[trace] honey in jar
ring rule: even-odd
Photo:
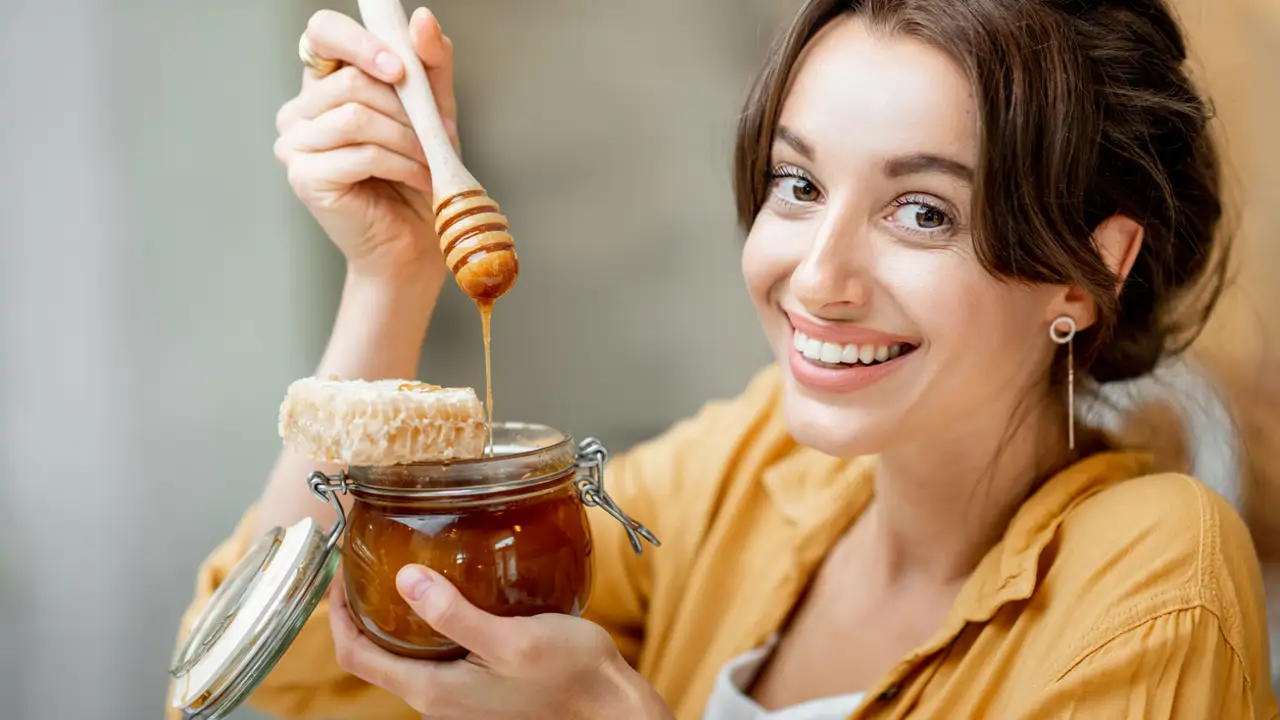
[[[396,586],[396,574],[408,563],[431,567],[457,586],[472,605],[499,616],[527,616],[551,612],[578,615],[586,608],[592,582],[592,546],[585,509],[576,486],[572,447],[564,446],[512,453],[498,447],[492,457],[446,464],[429,463],[379,468],[353,468],[348,471],[354,500],[342,545],[342,570],[349,607],[358,626],[373,642],[394,653],[414,658],[451,659],[466,652],[428,626],[401,597]]]

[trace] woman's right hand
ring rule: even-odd
[[[301,92],[282,106],[277,115],[276,157],[287,167],[290,185],[348,261],[349,271],[364,278],[383,279],[443,280],[445,269],[434,227],[430,173],[420,144],[392,85],[405,73],[400,57],[353,18],[324,9],[311,18],[305,32],[315,55],[342,61],[347,65],[322,78],[305,68]],[[421,7],[410,18],[410,37],[427,71],[446,129],[457,148],[456,105],[453,88],[453,48],[432,13]]]

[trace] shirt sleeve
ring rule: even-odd
[[[1223,635],[1217,617],[1204,607],[1191,607],[1152,618],[1118,635],[1087,654],[1039,695],[1032,706],[1017,716],[1025,720],[1080,720],[1106,718],[1113,720],[1203,720],[1207,718],[1275,720],[1275,705],[1266,699],[1267,687],[1256,687],[1246,672],[1240,656]]]

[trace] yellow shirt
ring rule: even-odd
[[[869,692],[856,720],[903,718],[1091,719],[1184,718],[1191,720],[1278,717],[1276,698],[1272,693],[1260,571],[1249,534],[1233,508],[1197,481],[1180,475],[1150,473],[1146,454],[1110,452],[1088,457],[1050,479],[1021,507],[1003,537],[968,578],[944,623],[929,641],[903,658]],[[635,557],[618,522],[593,508],[597,580],[586,616],[610,631],[624,655],[661,694],[680,720],[698,720],[720,666],[778,631],[824,556],[871,497],[870,459],[837,459],[797,445],[783,423],[778,372],[773,366],[760,374],[739,398],[708,404],[699,414],[611,462],[605,485],[619,505],[653,530],[664,544]],[[274,717],[349,720],[417,720],[417,715],[398,699],[342,672],[335,663],[325,601],[251,700],[250,705]],[[183,634],[200,607],[253,542],[251,509],[234,533],[200,568],[195,600],[182,622]]]

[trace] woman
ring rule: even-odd
[[[377,650],[353,628],[336,588],[250,703],[288,718],[755,718],[779,710],[777,717],[1273,718],[1259,572],[1247,531],[1229,505],[1189,477],[1150,473],[1148,459],[1073,421],[1085,380],[1109,381],[1143,375],[1200,329],[1221,285],[1218,181],[1205,104],[1190,85],[1181,32],[1159,0],[809,0],[768,58],[738,131],[735,184],[746,239],[741,269],[777,360],[732,401],[719,402],[610,464],[608,481],[615,500],[660,536],[664,546],[635,557],[619,525],[594,512],[598,579],[586,617],[492,618],[470,605],[427,568],[406,567],[398,578],[403,597],[427,620],[473,653],[466,661],[438,664],[402,660]],[[314,62],[297,97],[280,109],[277,152],[296,191],[347,258],[349,270],[333,334],[318,372],[368,378],[413,375],[434,302],[447,276],[429,223],[429,172],[389,83],[404,68],[351,18],[324,11],[305,34],[314,56],[346,64],[334,73]],[[193,614],[261,531],[308,516],[331,521],[301,481],[313,464],[285,453],[256,506],[202,570]],[[450,44],[429,11],[412,16],[414,42],[454,128]]]

